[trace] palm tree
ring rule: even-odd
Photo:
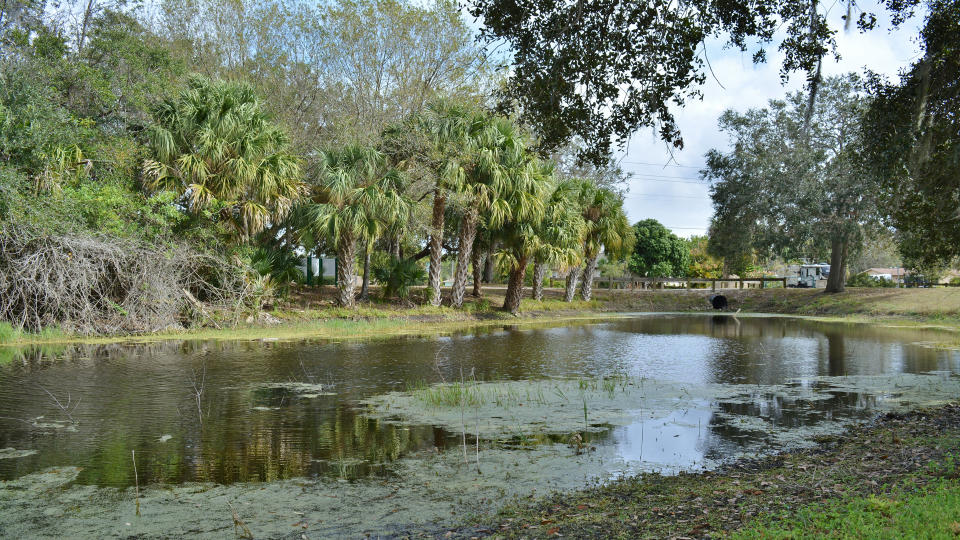
[[[304,191],[299,160],[290,150],[287,135],[270,121],[250,85],[214,81],[195,75],[178,96],[161,103],[154,111],[154,124],[149,131],[149,145],[154,157],[144,162],[145,186],[151,191],[171,191],[182,197],[182,203],[191,213],[221,207],[220,216],[232,225],[241,241],[248,242],[271,222],[282,219]]]
[[[492,239],[493,232],[485,227],[482,222],[478,226],[478,230],[475,236],[471,256],[472,261],[473,283],[472,297],[479,298],[482,296],[482,283],[484,268],[484,254],[492,258],[491,249],[493,244]]]
[[[471,257],[479,223],[482,217],[486,228],[495,229],[500,228],[510,211],[507,202],[500,197],[506,190],[507,168],[522,161],[526,146],[519,131],[512,122],[479,114],[472,123],[469,137],[471,154],[467,165],[464,186],[463,209],[459,233],[459,248],[451,295],[451,306],[460,307],[463,302]]]
[[[508,185],[503,198],[507,202],[510,213],[499,234],[503,249],[500,255],[506,262],[509,269],[508,285],[503,306],[504,310],[516,314],[519,309],[527,265],[539,245],[538,230],[545,215],[546,194],[553,177],[553,165],[525,156],[523,160],[508,169]]]
[[[408,220],[412,203],[405,197],[398,194],[403,193],[404,180],[401,171],[391,168],[383,178],[380,184],[383,196],[379,202],[375,218],[367,221],[364,233],[364,258],[360,298],[363,302],[369,299],[369,293],[371,255],[375,241],[389,231],[395,231],[404,227]]]
[[[583,244],[586,228],[580,209],[575,200],[579,183],[575,181],[563,181],[556,185],[549,194],[546,205],[546,214],[537,229],[536,246],[533,250],[534,269],[532,288],[532,298],[540,302],[543,298],[543,281],[548,266],[555,265],[570,267],[578,265],[582,256],[580,248]]]
[[[342,148],[321,152],[318,161],[318,171],[314,185],[312,201],[300,207],[298,220],[303,228],[301,238],[317,238],[324,236],[336,246],[338,263],[337,268],[338,306],[353,307],[355,303],[354,292],[354,269],[358,239],[366,239],[369,245],[382,229],[384,221],[383,216],[394,216],[403,213],[409,202],[393,188],[396,179],[394,174],[384,174],[385,159],[383,154],[372,148],[356,145],[349,145]]]
[[[462,191],[466,180],[463,162],[464,157],[463,150],[468,146],[471,123],[477,116],[465,107],[450,101],[438,100],[428,104],[424,111],[412,119],[411,126],[417,140],[410,157],[431,169],[434,179],[432,188],[433,200],[429,242],[429,261],[428,288],[431,304],[437,306],[441,303],[441,282],[440,277],[444,223],[447,203],[450,196]]]
[[[634,242],[633,232],[623,208],[623,198],[609,189],[598,187],[591,182],[582,182],[579,201],[582,206],[582,214],[586,227],[583,248],[585,262],[581,292],[582,298],[588,302],[592,295],[592,283],[597,266],[599,255],[602,249],[610,258],[616,258],[631,252]],[[567,300],[572,301],[572,294]]]

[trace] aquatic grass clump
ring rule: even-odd
[[[410,391],[419,400],[435,407],[447,407],[480,406],[486,403],[485,396],[477,390],[476,385],[468,385],[457,382],[428,386],[422,381]]]
[[[10,324],[6,322],[0,322],[0,344],[7,343],[11,343],[19,339],[21,333]]]
[[[428,385],[423,379],[407,384],[407,392],[415,399],[430,406],[438,408],[480,407],[488,405],[507,408],[526,404],[545,405],[548,401],[544,395],[543,386],[539,381],[533,389],[529,386],[521,387],[507,383],[486,383],[475,381],[471,383],[465,383],[457,382]]]
[[[544,406],[559,401],[570,402],[569,393],[573,384],[579,391],[581,401],[585,393],[604,394],[611,400],[615,399],[617,390],[624,394],[633,382],[628,375],[616,374],[586,379],[567,379],[532,381],[520,385],[517,381],[490,382],[474,381],[470,383],[456,382],[431,385],[422,380],[407,383],[406,390],[415,400],[435,408],[483,407],[488,405],[496,407],[507,408],[530,406]]]

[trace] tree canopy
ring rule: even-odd
[[[786,100],[771,100],[768,108],[739,113],[728,110],[720,119],[720,127],[730,135],[732,151],[711,150],[707,155],[707,167],[701,172],[704,178],[712,181],[711,191],[715,212],[711,233],[718,241],[728,240],[742,248],[748,245],[763,253],[776,253],[788,258],[816,258],[819,253],[809,251],[810,246],[830,246],[832,267],[827,290],[843,290],[844,268],[850,251],[863,237],[864,229],[877,225],[879,218],[878,187],[863,165],[860,122],[867,103],[858,79],[853,76],[825,78],[808,130],[805,120],[809,95],[802,93],[789,94]]]
[[[636,239],[632,253],[628,261],[628,269],[637,275],[651,277],[682,277],[687,275],[690,264],[690,252],[686,242],[671,232],[654,218],[640,221],[633,225],[634,235]]]
[[[955,0],[936,0],[929,4],[929,14],[921,33],[925,54],[905,72],[897,83],[888,83],[875,76],[869,83],[873,100],[863,126],[869,163],[882,188],[884,204],[889,213],[889,222],[896,228],[899,249],[913,266],[940,266],[960,255],[960,115],[960,48],[957,44],[960,33],[960,3]]]
[[[752,50],[755,63],[765,61],[765,47],[775,45],[786,55],[781,69],[784,77],[797,70],[807,73],[814,93],[820,80],[820,63],[829,54],[837,55],[835,35],[838,29],[830,26],[826,18],[830,7],[815,0],[752,0],[741,2],[702,0],[680,3],[663,0],[641,3],[612,0],[589,2],[567,2],[556,0],[472,0],[470,12],[483,20],[483,35],[491,42],[506,41],[511,47],[511,75],[500,95],[503,108],[519,111],[524,121],[535,127],[545,147],[554,148],[576,137],[587,143],[580,153],[581,157],[599,164],[609,155],[612,145],[622,143],[639,128],[653,128],[665,142],[681,148],[684,143],[671,108],[700,96],[699,87],[706,81],[708,65],[706,43],[718,41],[744,51]],[[872,29],[876,20],[872,13],[853,13],[854,2],[848,3],[847,23],[855,16],[860,30]],[[908,15],[919,0],[888,0],[898,22]]]

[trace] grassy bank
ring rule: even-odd
[[[299,338],[358,339],[411,335],[434,335],[505,324],[530,324],[604,318],[618,312],[712,312],[707,299],[713,293],[704,290],[624,291],[597,290],[592,301],[563,302],[561,290],[547,290],[544,301],[523,300],[519,317],[500,311],[504,292],[502,288],[488,288],[483,299],[468,298],[462,309],[378,301],[363,303],[351,310],[335,307],[333,303],[334,289],[329,287],[296,290],[289,298],[255,319],[245,314],[220,313],[196,328],[168,330],[144,335],[80,336],[64,333],[52,328],[38,334],[15,332],[12,328],[0,326],[0,345],[25,345],[39,343],[146,341],[162,339],[289,339]],[[793,289],[753,289],[720,291],[729,298],[731,310],[747,313],[763,313],[841,318],[851,321],[865,320],[960,327],[960,288],[940,289],[850,289],[844,293],[828,295],[819,290]]]
[[[503,538],[535,537],[617,538],[718,537],[747,538],[898,538],[903,537],[954,538],[960,531],[960,406],[951,405],[929,410],[887,415],[870,424],[854,428],[844,435],[821,439],[817,448],[754,460],[739,461],[715,472],[663,476],[649,473],[580,492],[559,494],[536,502],[520,502],[504,508],[493,521],[456,530],[452,536],[468,537],[481,535]]]

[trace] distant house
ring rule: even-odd
[[[899,267],[901,268],[869,268],[864,273],[877,279],[885,279],[899,285],[903,285],[906,277],[910,273],[905,268]]]

